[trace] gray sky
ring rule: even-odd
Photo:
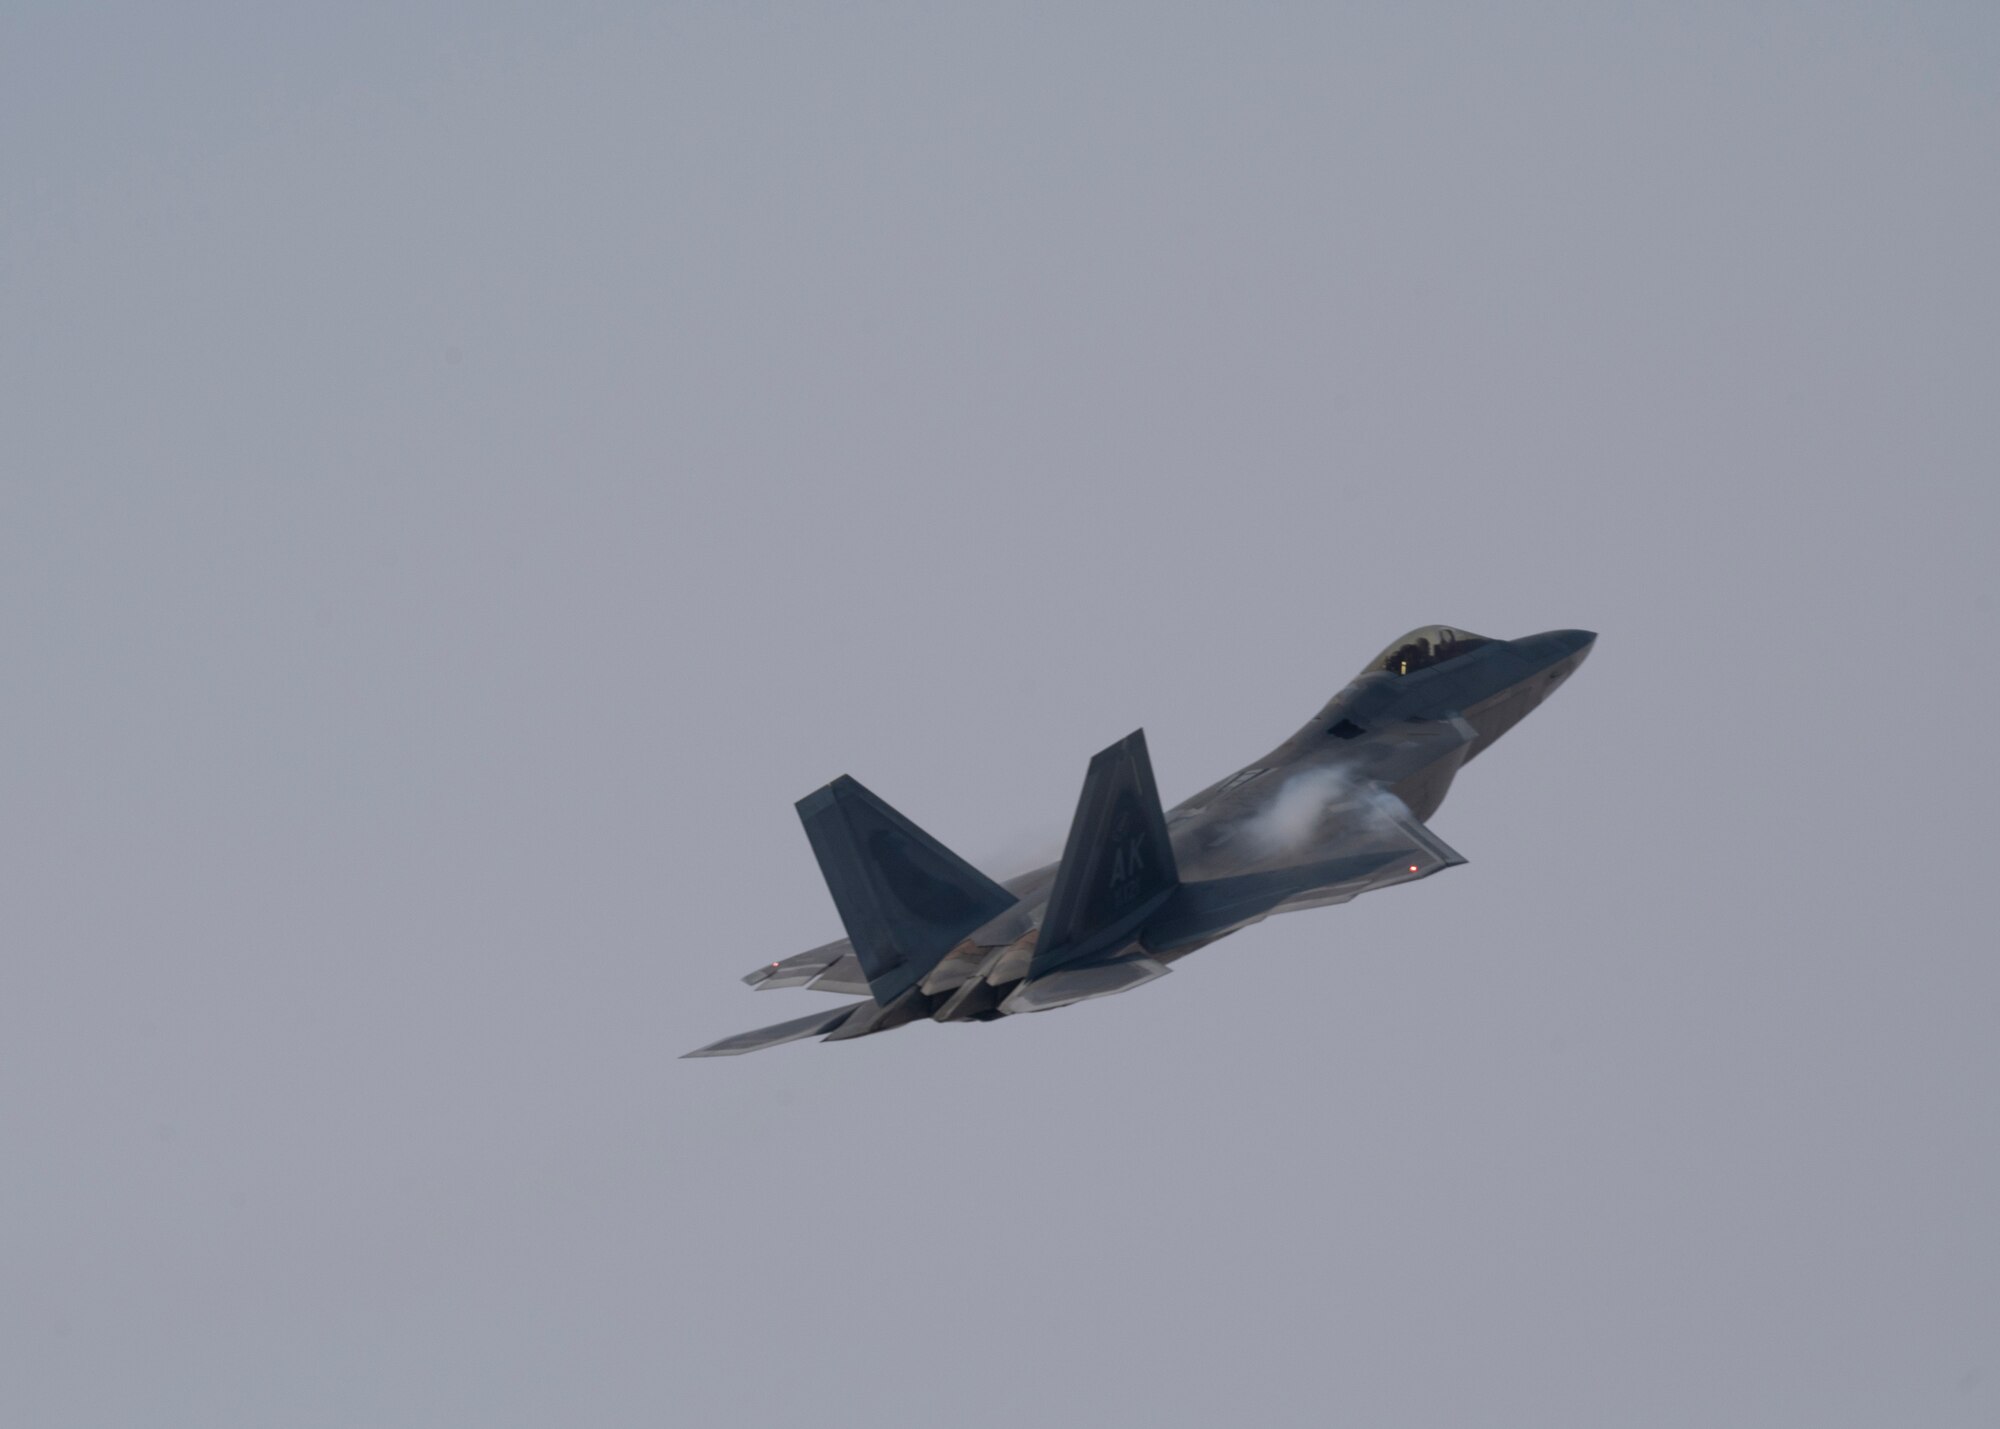
[[[1978,1426],[2000,1422],[2000,974],[1993,943],[1996,480],[2000,449],[2000,15],[1972,4],[1614,8],[835,6],[11,6],[0,35],[0,1390],[20,1425],[1029,1424]],[[1448,877],[1252,929],[1136,994],[1045,1016],[693,1063],[681,1051],[827,1002],[742,988],[740,973],[838,933],[791,801],[848,771],[998,877],[1060,841],[1088,755],[1143,723],[1169,802],[1268,749],[1403,629],[1439,620],[1506,637],[1566,625],[1603,632],[1584,674],[1466,773],[1433,823],[1472,862]]]

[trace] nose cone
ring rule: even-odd
[[[1564,649],[1569,653],[1577,655],[1581,658],[1587,656],[1597,637],[1596,632],[1577,629],[1552,632],[1553,638],[1562,643]]]
[[[1548,631],[1512,642],[1517,653],[1526,658],[1539,668],[1570,660],[1572,669],[1586,658],[1597,637],[1595,632],[1578,629]]]

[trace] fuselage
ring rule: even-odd
[[[1310,721],[1272,751],[1172,807],[1166,816],[1181,876],[1192,879],[1228,877],[1280,864],[1290,851],[1282,838],[1245,839],[1267,819],[1286,826],[1369,811],[1385,793],[1421,822],[1438,810],[1457,772],[1545,700],[1587,658],[1596,637],[1592,631],[1558,630],[1508,641],[1465,635],[1449,627],[1426,627],[1394,645],[1331,699]],[[1022,913],[1034,917],[1046,900],[1057,866],[1051,863],[1003,882],[1022,899]],[[1429,659],[1397,660],[1397,652],[1440,630],[1455,638],[1430,641]]]
[[[729,1038],[689,1055],[729,1055],[807,1036],[846,1041],[926,1017],[943,1022],[981,1020],[1056,1007],[1144,985],[1181,957],[1275,913],[1342,902],[1369,891],[1421,879],[1465,861],[1427,827],[1459,771],[1548,697],[1587,658],[1596,637],[1586,630],[1557,630],[1513,640],[1490,639],[1449,627],[1430,625],[1392,644],[1293,735],[1263,756],[1167,810],[1161,808],[1140,730],[1094,758],[1063,860],[994,884],[845,775],[800,803],[800,810],[850,936],[750,973],[752,986],[870,994],[873,1000]]]

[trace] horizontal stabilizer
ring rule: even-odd
[[[1044,1011],[1090,999],[1128,991],[1164,975],[1171,969],[1153,959],[1140,957],[1082,967],[1067,967],[1020,986],[1001,1005],[1001,1011],[1010,1014]]]
[[[842,776],[798,803],[799,814],[873,998],[884,1007],[920,981],[955,945],[1018,901],[850,777]]]
[[[845,995],[872,995],[870,984],[862,970],[858,958],[851,951],[812,979],[808,986],[810,990]]]
[[[859,1008],[873,1007],[871,1003],[859,1002],[802,1017],[768,1027],[737,1034],[683,1055],[687,1058],[736,1055],[835,1031]]]
[[[1179,879],[1142,729],[1097,754],[1091,761],[1030,964],[1030,977],[1038,977],[1061,965],[1114,950],[1172,893]]]
[[[864,1003],[825,1039],[829,1042],[847,1040],[893,1029],[930,1014],[931,1002],[913,987],[888,1004]]]

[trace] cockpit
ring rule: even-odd
[[[1432,625],[1412,631],[1384,650],[1363,673],[1370,674],[1383,671],[1398,675],[1407,675],[1466,655],[1491,642],[1488,638],[1450,627]]]

